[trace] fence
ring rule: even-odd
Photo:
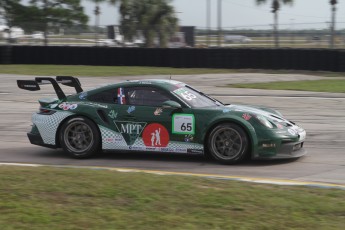
[[[323,49],[296,49],[234,48],[229,49],[219,48],[220,49],[182,48],[171,49],[165,48],[127,48],[105,47],[70,47],[48,46],[0,46],[0,64],[46,64],[69,65],[96,65],[119,66],[148,66],[186,68],[222,68],[245,69],[284,69],[345,72],[345,50]]]

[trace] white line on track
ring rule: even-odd
[[[0,166],[10,166],[33,167],[46,167],[67,168],[88,169],[101,170],[99,169],[105,170],[121,172],[132,172],[153,174],[160,175],[169,175],[190,176],[208,178],[239,181],[256,183],[269,184],[281,185],[292,186],[292,185],[297,186],[303,186],[323,188],[332,188],[345,190],[345,185],[327,183],[311,182],[282,179],[262,178],[249,177],[237,176],[232,176],[209,174],[202,174],[182,172],[176,172],[149,170],[136,169],[122,168],[102,167],[90,166],[83,166],[61,165],[53,165],[35,164],[13,163],[0,163]]]

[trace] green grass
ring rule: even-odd
[[[0,166],[0,225],[2,230],[19,229],[142,229],[271,229],[344,229],[345,223],[345,191],[341,190],[257,184],[222,180],[208,179],[184,176],[163,176],[140,173],[122,173],[111,171],[79,169],[39,167],[39,168]]]
[[[307,91],[324,92],[341,93],[345,93],[345,80],[329,79],[327,80],[320,80],[302,81],[298,81],[276,82],[261,83],[241,84],[234,84],[228,85],[229,87],[242,88],[268,89],[271,90],[288,90]]]
[[[180,75],[214,73],[227,73],[232,72],[232,70],[226,69],[214,69],[192,68],[181,68],[159,67],[119,66],[95,66],[61,65],[0,65],[0,73],[7,74],[39,75],[57,76],[58,75],[86,76],[123,76],[146,75]]]
[[[316,71],[285,70],[272,70],[250,69],[221,69],[199,68],[180,68],[160,67],[118,66],[98,66],[64,65],[0,65],[0,74],[16,74],[27,75],[50,76],[64,75],[79,76],[123,76],[146,75],[181,75],[204,74],[231,73],[257,73],[280,74],[300,74],[329,77],[343,77],[344,73]]]

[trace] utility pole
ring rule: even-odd
[[[222,5],[222,0],[218,0],[218,47],[221,47],[222,31],[222,9],[221,11]]]
[[[206,6],[207,4],[206,8],[207,22],[206,21],[207,29],[207,45],[209,48],[210,44],[210,35],[211,19],[211,5],[210,0],[206,0]]]
[[[98,2],[97,1],[94,12],[95,16],[95,44],[97,47],[98,43],[98,31],[99,23],[100,7],[98,6]]]
[[[294,19],[290,19],[291,25],[290,25],[291,39],[291,45],[294,44],[294,32],[295,34],[294,27]]]
[[[332,9],[331,8],[332,12],[332,14],[331,29],[330,27],[331,31],[330,44],[330,48],[333,49],[335,44],[335,24],[336,8],[337,0],[330,0],[330,2]]]

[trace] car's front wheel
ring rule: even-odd
[[[208,139],[208,148],[209,152],[213,158],[223,163],[228,164],[232,164],[237,163],[244,159],[248,152],[249,147],[248,138],[246,132],[239,126],[235,124],[231,123],[227,123],[225,124],[221,124],[216,126],[211,132]]]
[[[97,126],[90,120],[86,118],[82,117],[75,117],[68,120],[62,125],[60,135],[60,140],[61,146],[65,152],[75,158],[87,158],[95,154],[99,151],[100,147],[100,142],[101,140]]]

